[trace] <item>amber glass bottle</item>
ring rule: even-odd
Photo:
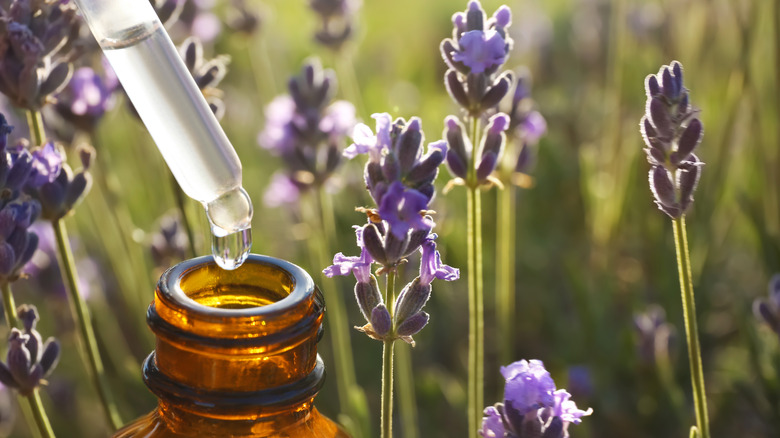
[[[309,275],[299,267],[282,260],[252,254],[241,267],[233,271],[224,271],[209,256],[186,261],[175,266],[162,275],[147,314],[148,323],[156,336],[156,348],[144,363],[143,376],[147,385],[159,400],[156,410],[119,430],[114,437],[270,437],[311,438],[348,438],[347,434],[333,422],[320,414],[312,403],[324,380],[324,366],[317,353],[324,308],[322,296]]]

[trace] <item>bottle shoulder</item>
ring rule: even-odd
[[[228,436],[250,438],[351,438],[338,424],[318,412],[316,408],[294,421],[264,421],[249,425],[245,421],[234,424],[227,422],[214,423],[206,421],[183,423],[173,423],[163,416],[156,410],[128,424],[114,434],[112,438],[145,438],[224,437]]]

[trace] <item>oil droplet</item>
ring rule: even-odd
[[[229,270],[233,270],[241,266],[248,256],[252,242],[251,228],[250,228],[220,236],[212,231],[212,253],[215,261],[222,269]]]
[[[217,264],[223,269],[232,270],[241,266],[248,256],[252,244],[251,229],[251,221],[253,210],[251,200],[243,188],[239,187],[235,189],[225,193],[213,201],[205,205],[208,219],[209,219],[212,237],[212,254]]]

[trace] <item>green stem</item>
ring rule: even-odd
[[[385,342],[384,340],[383,351],[382,379],[381,432],[381,438],[392,438],[393,398],[393,353],[394,341],[392,331]],[[395,300],[395,271],[388,271],[387,275],[384,299],[392,320],[394,310],[392,304]]]
[[[690,365],[697,426],[700,438],[710,438],[709,426],[703,370],[700,349],[698,329],[695,308],[695,303],[685,222],[684,216],[677,219],[673,219],[673,223],[676,252],[680,283],[689,361]]]
[[[52,429],[47,415],[41,401],[38,389],[36,387],[30,395],[25,397],[28,402],[34,418],[36,427],[42,437],[47,438],[53,438],[55,435]]]
[[[499,360],[501,364],[509,364],[513,358],[513,337],[508,335],[512,332],[513,319],[515,315],[515,240],[516,232],[513,217],[516,207],[516,200],[517,188],[506,178],[504,190],[498,190],[496,253],[497,266],[499,271],[497,277],[498,284],[496,296],[496,307],[498,328],[496,332],[504,335],[499,337]]]
[[[10,283],[4,282],[2,286],[3,306],[4,313],[7,324],[10,330],[12,328],[18,327],[18,320],[16,314],[16,307],[12,292],[11,290]]]
[[[41,113],[38,111],[27,110],[27,119],[31,135],[31,137],[35,144],[35,146],[39,146],[43,145],[45,135]]]
[[[482,251],[481,215],[481,193],[476,179],[475,158],[473,153],[469,164],[467,179],[467,254],[469,321],[468,388],[468,410],[467,414],[469,431],[468,436],[476,437],[481,422],[484,399],[484,314]],[[478,116],[472,116],[470,122],[470,135],[473,146],[478,144],[479,120]]]
[[[481,421],[484,398],[483,394],[484,374],[484,325],[482,281],[482,250],[481,227],[481,194],[478,187],[469,187],[467,191],[467,242],[468,264],[469,328],[469,359],[468,402],[469,436],[476,436]]]
[[[169,178],[171,186],[179,212],[182,225],[187,235],[189,244],[190,257],[193,258],[197,256],[193,229],[186,213],[186,201],[183,192],[173,174],[174,173],[169,172],[170,178]]]
[[[52,222],[57,242],[59,259],[69,295],[69,301],[75,322],[78,328],[80,341],[80,351],[90,370],[90,376],[99,395],[104,412],[109,425],[115,430],[122,426],[122,422],[113,395],[110,390],[98,348],[87,305],[79,292],[74,258],[69,244],[67,230],[62,218]]]
[[[342,294],[333,293],[341,289],[334,287],[323,287],[323,291],[327,304],[331,329],[330,334],[333,345],[337,378],[337,388],[342,412],[346,413],[352,420],[356,422],[365,436],[370,436],[370,424],[367,411],[365,394],[356,382],[352,348],[349,337],[349,326],[346,314],[346,309]],[[324,188],[320,187],[316,194],[315,200],[319,214],[320,229],[326,231],[320,234],[322,243],[318,247],[318,272],[330,262],[329,258],[332,250],[331,237],[336,235],[336,228],[331,198],[324,192]],[[337,279],[328,279],[320,273],[321,283],[336,283]]]
[[[21,394],[17,394],[23,414],[30,429],[38,431],[40,436],[45,438],[54,437],[49,420],[41,402],[37,387],[30,396],[22,396]],[[9,282],[4,282],[2,286],[3,304],[6,321],[9,329],[16,328],[18,323],[13,295]],[[23,397],[28,401],[28,408],[25,408],[21,401]]]

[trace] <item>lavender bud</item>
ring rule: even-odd
[[[395,181],[400,179],[401,171],[401,167],[395,154],[387,154],[385,158],[382,168],[383,176],[386,181]]]
[[[90,174],[86,172],[81,172],[76,174],[68,186],[65,198],[65,203],[68,210],[72,210],[74,206],[78,203],[89,190],[91,186],[92,179]]]
[[[507,71],[495,81],[493,85],[488,90],[483,97],[480,103],[480,107],[483,112],[498,105],[501,100],[506,96],[513,80],[513,76],[511,72]]]
[[[376,278],[372,275],[370,278],[369,282],[357,282],[354,289],[356,299],[360,310],[367,322],[370,322],[371,314],[372,310],[383,301],[382,300],[377,283]]]
[[[654,166],[649,173],[649,180],[651,189],[657,202],[668,207],[676,207],[675,190],[674,185],[668,172],[663,166]]]
[[[382,337],[388,334],[392,327],[392,321],[389,312],[383,303],[380,303],[372,310],[370,322],[373,329],[376,334]]]
[[[394,265],[399,262],[408,247],[409,239],[409,233],[404,234],[402,238],[398,238],[395,233],[392,232],[392,226],[390,232],[388,232],[385,237],[385,251],[387,259],[387,263],[390,265]]]
[[[662,92],[664,96],[671,101],[675,98],[677,94],[675,87],[675,83],[672,78],[671,74],[671,70],[667,67],[662,69]]]
[[[446,142],[441,141],[429,146],[429,152],[427,156],[423,158],[419,164],[411,169],[411,171],[407,174],[406,179],[410,184],[415,185],[427,183],[432,183],[435,179],[438,173],[438,167],[444,160],[447,148]]]
[[[693,165],[688,169],[682,169],[678,170],[678,185],[680,192],[680,202],[682,211],[685,211],[693,201],[693,194],[698,184],[701,172],[700,165]],[[695,155],[691,154],[690,157],[693,163],[698,163],[698,160]]]
[[[648,98],[652,98],[660,93],[660,87],[658,83],[656,75],[648,75],[645,82],[645,87]]]
[[[13,376],[8,368],[5,363],[0,362],[0,383],[9,388],[13,388],[18,389],[18,385],[14,379]]]
[[[673,152],[670,157],[673,164],[678,164],[681,162],[686,160],[700,142],[703,136],[703,128],[701,122],[697,119],[694,118],[685,129],[678,141],[677,151]]]
[[[403,289],[397,299],[395,306],[395,319],[396,325],[402,324],[406,319],[419,312],[424,306],[430,297],[431,291],[431,284],[421,284],[419,277],[417,277]]]
[[[445,75],[445,85],[448,92],[455,102],[459,104],[462,107],[468,109],[471,105],[469,97],[458,77],[458,73],[454,70],[450,68]]]
[[[29,336],[23,333],[16,328],[12,328],[9,338],[9,349],[7,355],[6,361],[9,370],[15,381],[21,384],[27,383],[31,366],[31,360],[30,353],[24,345],[29,338]]]
[[[200,69],[196,78],[196,83],[200,89],[217,86],[224,78],[227,72],[227,67],[223,59],[217,58],[208,62]]]
[[[58,362],[60,354],[60,345],[58,341],[52,338],[49,338],[44,345],[44,351],[40,358],[39,363],[43,373],[42,377],[45,377],[52,372]]]
[[[373,259],[380,264],[384,265],[388,265],[388,258],[385,251],[383,240],[377,228],[374,224],[368,224],[363,227],[363,241],[364,245]]]
[[[69,63],[60,63],[54,66],[47,77],[40,86],[39,90],[36,91],[42,95],[53,94],[62,90],[71,78],[73,71],[73,66]]]
[[[520,150],[515,168],[515,172],[524,173],[528,173],[532,163],[532,153],[529,144],[523,143],[520,148]]]
[[[484,154],[477,168],[476,172],[476,176],[478,181],[484,181],[490,176],[497,166],[497,162],[498,158],[495,152],[490,151]]]
[[[410,337],[421,331],[427,324],[429,320],[429,315],[425,312],[419,312],[404,320],[396,329],[396,334],[401,337]],[[413,345],[413,341],[407,341]]]
[[[484,28],[485,14],[479,2],[475,0],[469,1],[468,7],[466,13],[466,27],[467,31],[478,30],[483,30]]]
[[[17,310],[17,315],[19,319],[22,323],[25,331],[29,332],[34,329],[39,318],[38,312],[36,307],[33,305],[22,304]]]
[[[420,118],[413,117],[400,136],[397,143],[397,151],[401,174],[407,174],[411,170],[414,163],[418,161],[421,155],[421,145],[423,138],[420,129]]]
[[[563,438],[567,435],[564,434],[564,425],[563,421],[560,417],[556,416],[551,420],[549,424],[545,429],[543,434],[541,438]]]
[[[653,126],[655,127],[659,137],[666,140],[670,139],[673,135],[673,128],[666,104],[662,101],[660,97],[655,97],[650,101],[648,110]]]

